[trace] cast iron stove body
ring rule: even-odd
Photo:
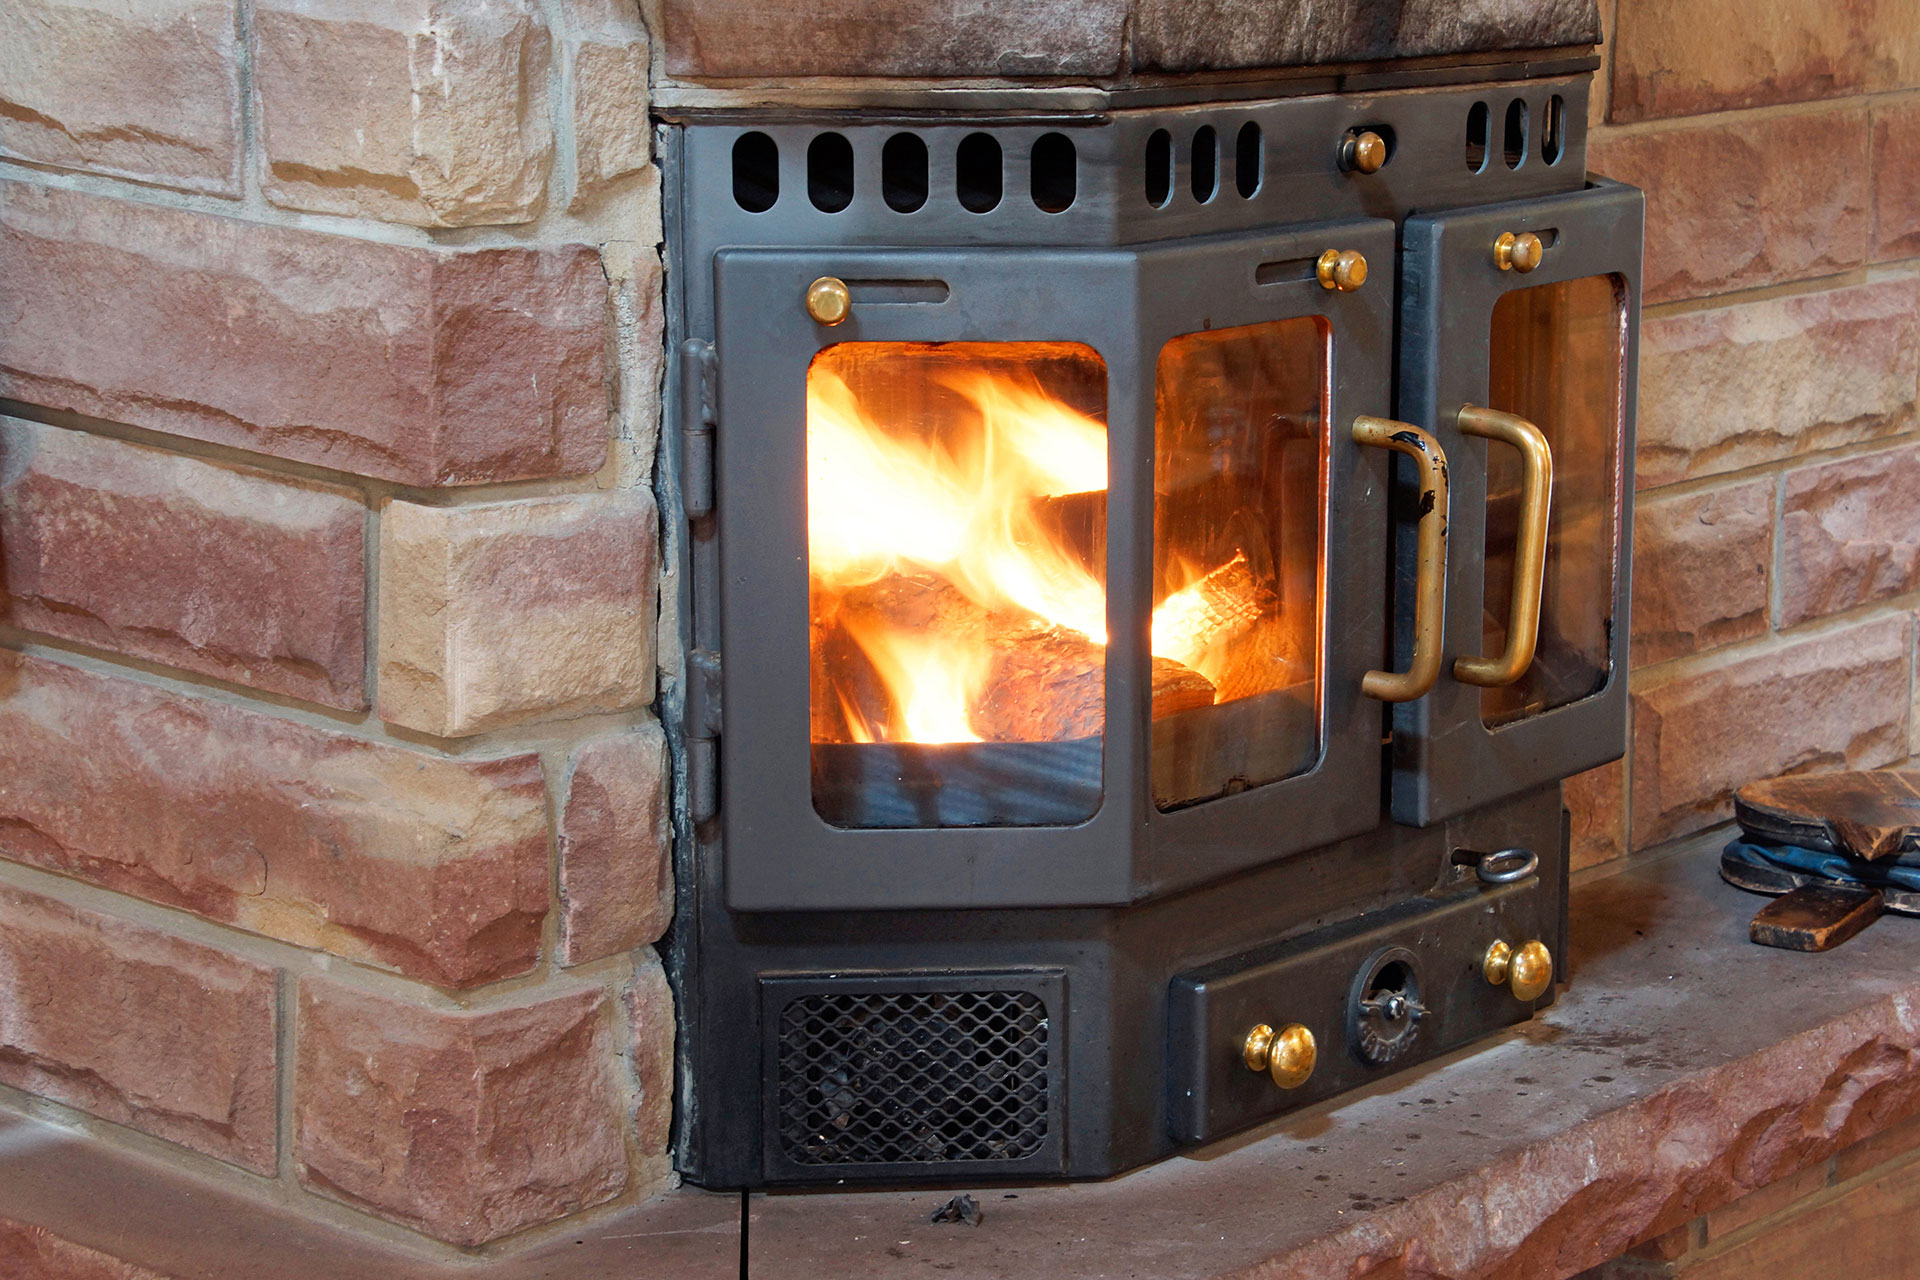
[[[1558,783],[1622,752],[1633,404],[1642,220],[1640,193],[1587,175],[1585,62],[1460,69],[1329,86],[1296,81],[1126,95],[961,94],[942,105],[685,111],[665,127],[673,367],[661,488],[677,565],[686,677],[675,692],[682,906],[672,952],[683,1017],[681,1167],[706,1186],[1105,1175],[1248,1126],[1522,1021],[1553,996],[1543,963],[1564,954],[1567,832]]]

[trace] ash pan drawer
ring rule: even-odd
[[[1460,1046],[1503,1026],[1525,1021],[1553,996],[1550,916],[1537,875],[1511,883],[1470,889],[1367,915],[1258,951],[1235,956],[1173,978],[1169,995],[1169,1122],[1175,1141],[1190,1144],[1216,1138],[1319,1099],[1368,1083],[1382,1074]]]

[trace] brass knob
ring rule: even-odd
[[[1351,293],[1361,287],[1367,278],[1368,268],[1365,257],[1357,250],[1329,250],[1318,257],[1316,264],[1316,276],[1325,289]]]
[[[1542,262],[1545,247],[1539,236],[1531,232],[1516,233],[1504,232],[1496,240],[1494,248],[1495,261],[1501,270],[1514,270],[1524,274],[1530,272]]]
[[[1254,1072],[1266,1071],[1280,1089],[1291,1090],[1300,1087],[1310,1078],[1317,1061],[1317,1043],[1311,1031],[1296,1022],[1276,1032],[1271,1026],[1260,1024],[1249,1031],[1243,1041],[1242,1056],[1247,1067]]]
[[[1388,149],[1384,138],[1374,131],[1365,130],[1348,138],[1343,147],[1343,167],[1364,174],[1375,174],[1384,166],[1388,157]]]
[[[807,289],[805,300],[806,310],[812,319],[825,326],[836,326],[847,318],[850,308],[850,293],[845,283],[837,277],[825,276],[814,281]]]
[[[1516,998],[1524,1002],[1532,1002],[1545,993],[1553,981],[1553,961],[1549,949],[1539,940],[1525,942],[1517,951],[1503,941],[1496,941],[1488,950],[1483,961],[1483,975],[1491,985],[1508,985]]]

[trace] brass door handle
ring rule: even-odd
[[[1517,540],[1506,649],[1500,656],[1461,656],[1454,661],[1453,674],[1462,682],[1485,687],[1511,685],[1525,673],[1534,658],[1538,637],[1551,503],[1553,461],[1549,444],[1538,427],[1518,415],[1471,405],[1461,408],[1456,422],[1461,432],[1508,444],[1521,451],[1524,466],[1521,499],[1521,517]]]
[[[1440,672],[1447,551],[1448,471],[1445,453],[1431,434],[1408,423],[1359,415],[1354,422],[1351,433],[1357,443],[1391,449],[1413,458],[1420,472],[1421,512],[1418,528],[1414,644],[1409,670],[1399,673],[1371,669],[1363,678],[1362,693],[1385,702],[1409,701],[1421,697],[1433,687]]]

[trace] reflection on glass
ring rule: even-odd
[[[1155,803],[1162,811],[1261,785],[1310,769],[1319,749],[1318,718],[1322,487],[1328,371],[1328,330],[1324,319],[1313,317],[1181,336],[1161,349],[1156,376],[1152,775]]]
[[[1105,364],[1089,346],[1067,343],[846,343],[823,350],[809,369],[807,395],[812,770],[815,811],[842,827],[913,827],[1060,824],[1090,818],[1100,803],[1105,703],[1107,430]]]
[[[1516,684],[1483,690],[1482,719],[1492,728],[1599,693],[1609,678],[1614,589],[1618,561],[1619,447],[1623,425],[1624,285],[1616,276],[1595,276],[1507,292],[1493,310],[1489,406],[1527,418],[1545,434],[1554,458],[1554,478],[1538,646],[1532,665]],[[1506,645],[1520,511],[1522,465],[1517,451],[1489,441],[1483,653],[1500,653]]]

